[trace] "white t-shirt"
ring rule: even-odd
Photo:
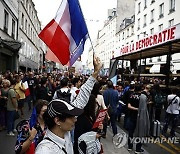
[[[102,109],[106,109],[107,107],[105,105],[103,95],[97,95],[96,101],[97,101],[100,107],[102,107]]]
[[[177,95],[173,94],[169,94],[171,95],[168,95],[167,100],[168,104],[171,103],[168,107],[166,111],[167,113],[174,114],[179,114],[180,106],[180,99]],[[176,97],[175,99],[173,98]],[[171,100],[174,99],[173,101]]]

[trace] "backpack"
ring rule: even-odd
[[[58,91],[57,89],[57,99],[60,99],[70,102],[71,95],[70,90],[70,89],[66,92],[64,91],[63,93],[60,88]]]
[[[154,101],[156,106],[160,106],[164,104],[166,100],[166,97],[160,93],[156,93],[154,97]]]

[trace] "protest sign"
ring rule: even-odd
[[[95,122],[93,126],[93,128],[97,128],[101,122],[103,122],[104,119],[107,113],[107,109],[102,109],[104,110],[100,110],[97,117]]]

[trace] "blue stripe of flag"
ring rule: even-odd
[[[79,46],[76,50],[76,51],[72,56],[71,54],[70,64],[73,64],[82,53],[84,49],[84,45],[87,38],[88,30],[82,13],[78,0],[68,0],[69,6],[70,17],[71,23],[71,35],[75,42],[77,46]]]

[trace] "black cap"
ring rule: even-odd
[[[82,109],[75,107],[72,105],[66,102],[65,100],[55,99],[56,100],[52,100],[48,105],[48,106],[47,110],[50,117],[53,117],[51,118],[58,116],[56,115],[68,114],[66,115],[78,116],[82,114],[83,113],[83,109]]]

